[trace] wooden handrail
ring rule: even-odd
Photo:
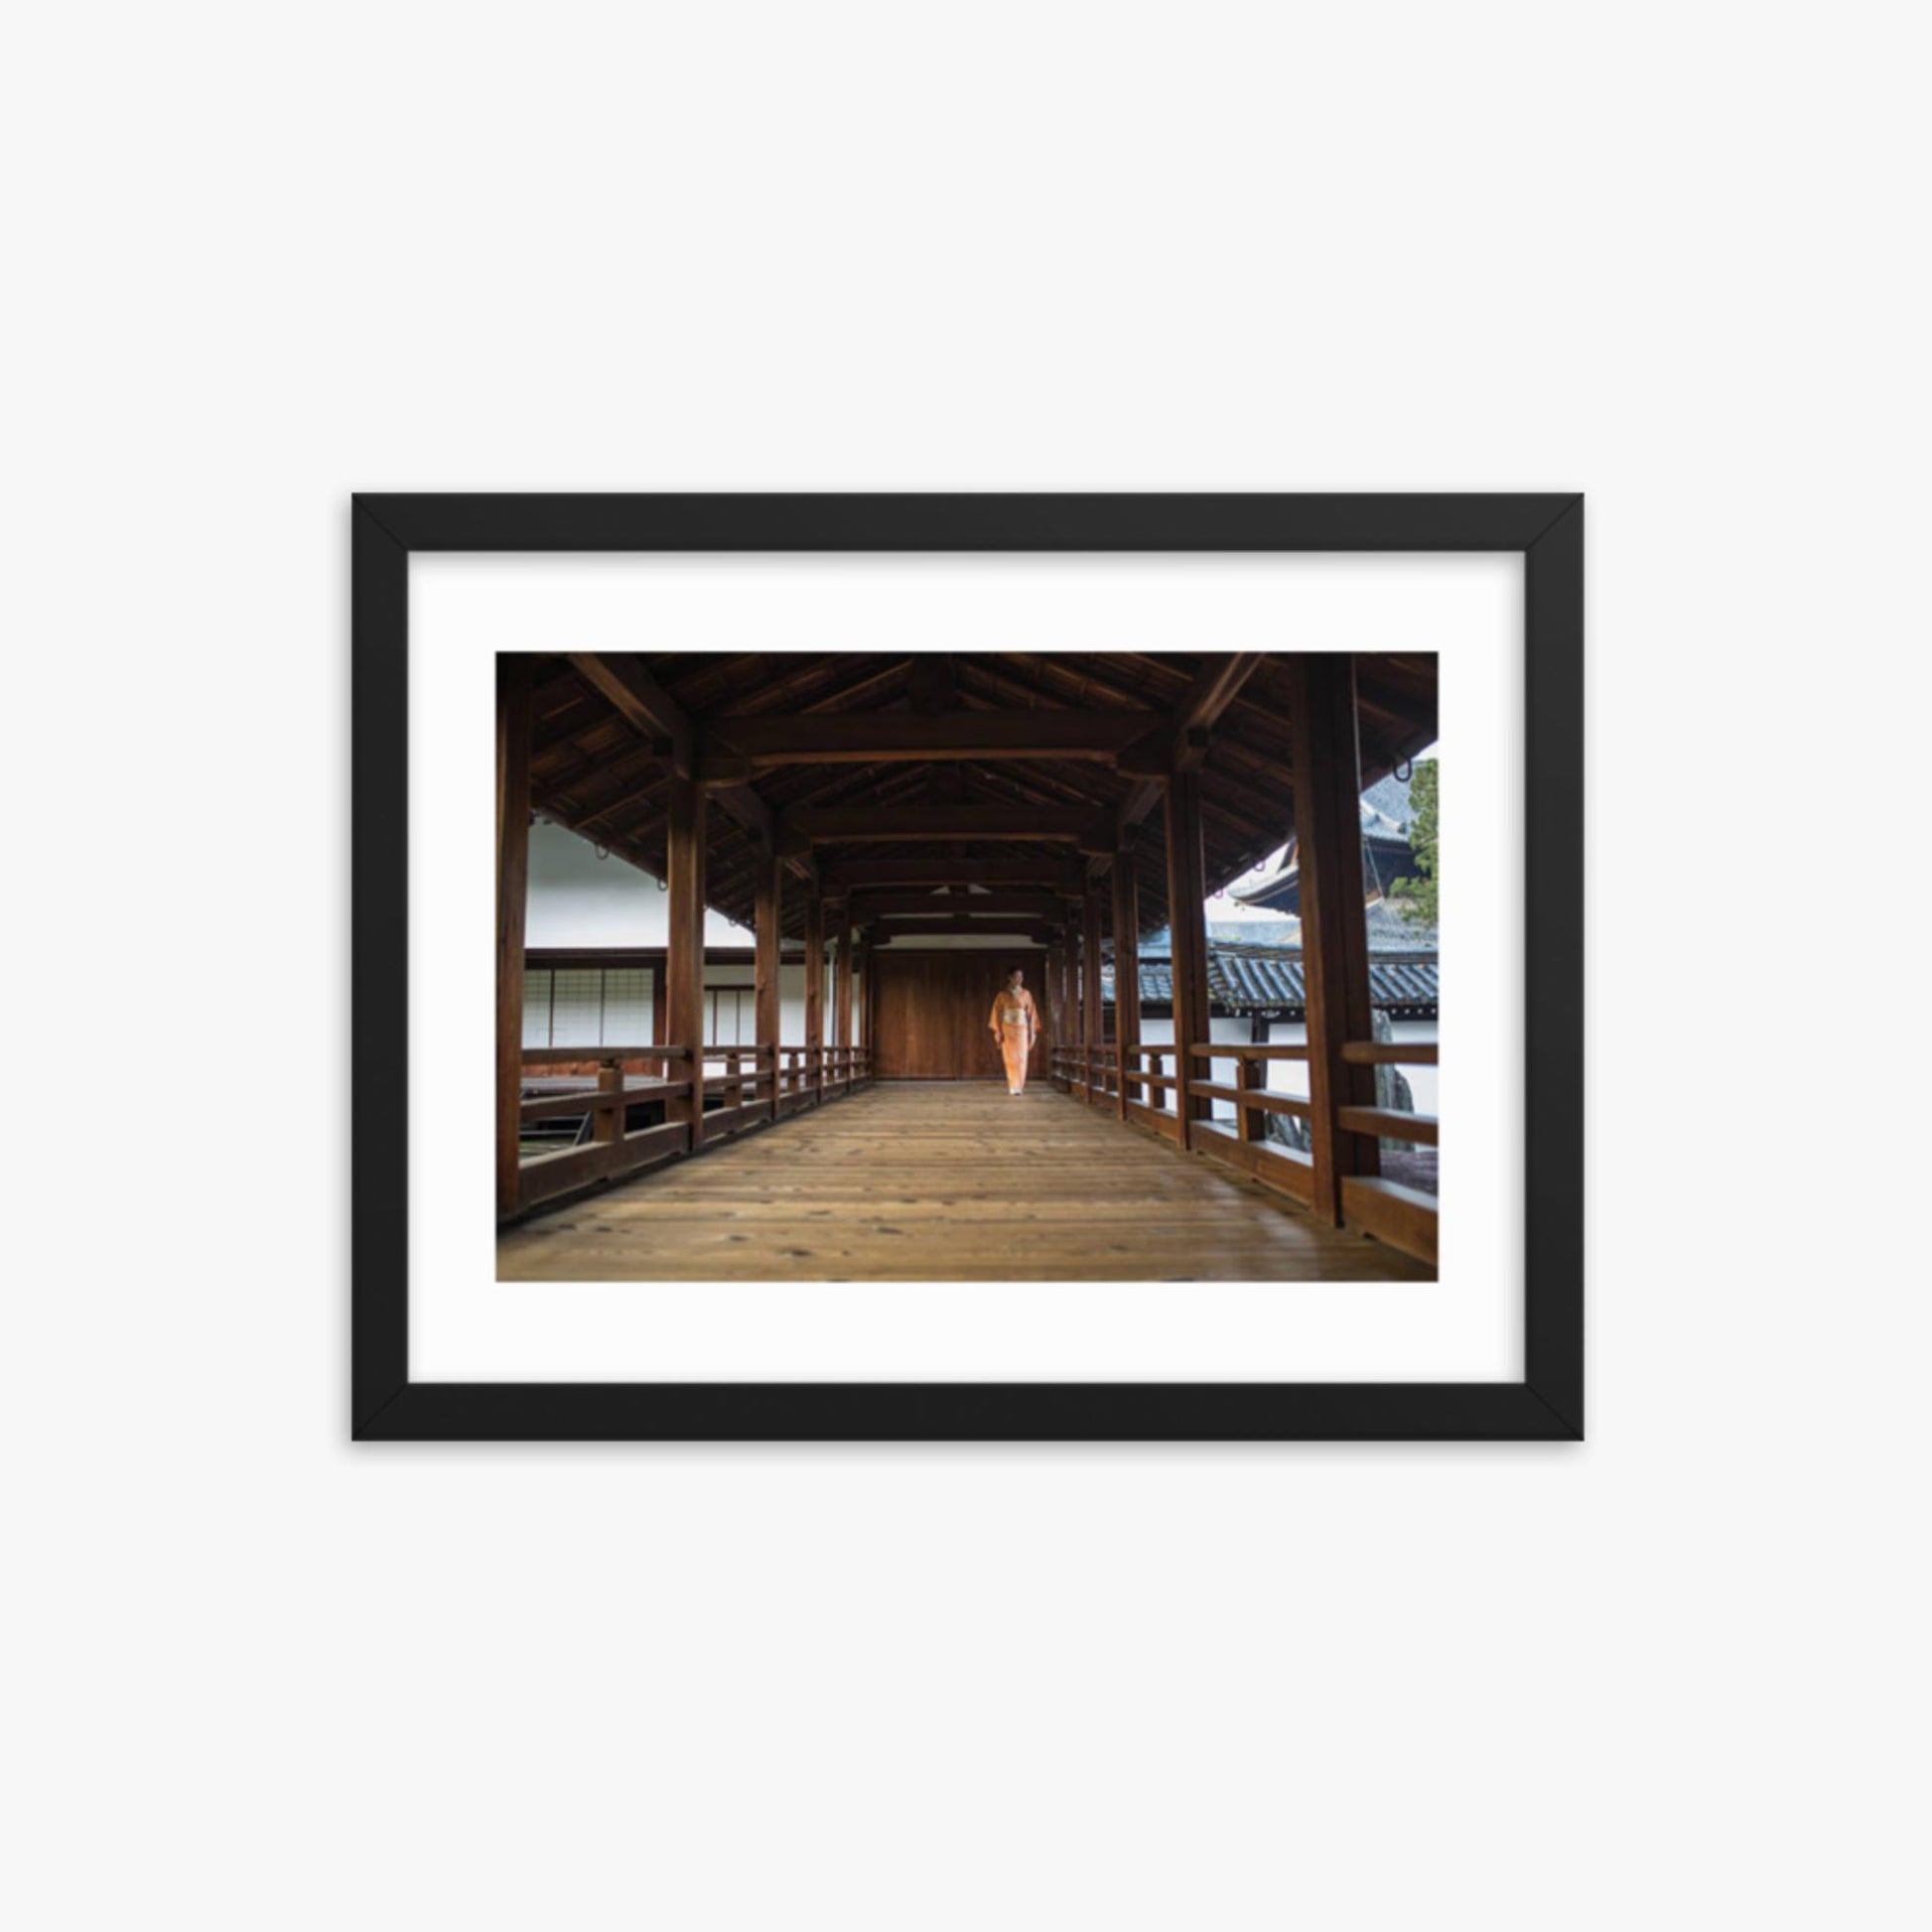
[[[1439,1145],[1439,1121],[1437,1116],[1408,1113],[1386,1108],[1346,1106],[1336,1110],[1337,1125],[1342,1131],[1379,1139],[1388,1139],[1432,1146]]]
[[[1349,1064],[1386,1064],[1432,1066],[1438,1065],[1438,1042],[1418,1043],[1368,1041],[1349,1041],[1342,1046],[1342,1059]]]
[[[1274,1093],[1266,1089],[1236,1087],[1204,1080],[1192,1080],[1187,1083],[1187,1093],[1197,1096],[1230,1101],[1239,1110],[1246,1108],[1304,1118],[1311,1116],[1311,1104],[1307,1098]]]
[[[1187,1050],[1191,1056],[1214,1059],[1227,1058],[1242,1060],[1307,1060],[1311,1051],[1306,1043],[1265,1044],[1237,1042],[1192,1043]]]
[[[688,1094],[691,1082],[663,1082],[646,1090],[604,1090],[588,1088],[568,1093],[525,1098],[520,1101],[519,1114],[522,1121],[537,1121],[564,1118]]]
[[[526,1047],[520,1052],[523,1065],[536,1066],[583,1062],[617,1062],[636,1060],[681,1061],[691,1057],[692,1048],[681,1045],[633,1045],[611,1046],[588,1045],[579,1047]]]

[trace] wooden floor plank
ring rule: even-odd
[[[1280,1195],[1203,1158],[1121,1126],[1116,1118],[1041,1086],[1016,1099],[996,1084],[890,1082],[522,1224],[498,1236],[498,1278],[508,1281],[799,1280],[1432,1280],[1434,1271],[1381,1244],[1320,1226]]]

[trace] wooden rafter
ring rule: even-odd
[[[881,915],[924,914],[946,915],[1057,917],[1060,897],[1047,892],[983,892],[854,891],[851,903],[855,919]]]
[[[859,884],[890,889],[975,878],[974,867],[1040,860],[1048,877],[980,872],[978,884],[1062,889],[1070,851],[1013,843],[1010,814],[1026,812],[1030,838],[1060,837],[1052,827],[1101,813],[1130,830],[1158,803],[1164,772],[1122,773],[1114,759],[1159,764],[1172,742],[1174,769],[1193,765],[1208,884],[1225,884],[1293,832],[1291,655],[1274,653],[1235,688],[1232,655],[1118,653],[741,654],[617,653],[622,708],[567,655],[538,655],[533,673],[531,794],[535,808],[639,868],[663,877],[667,798],[681,722],[691,730],[691,771],[707,779],[710,904],[744,923],[754,918],[760,838],[781,839],[787,815],[823,809],[865,817],[841,830],[882,874],[855,874]],[[1356,658],[1361,776],[1370,782],[1435,737],[1435,659],[1409,651]],[[1143,929],[1165,917],[1166,872],[1154,839],[1134,859]],[[768,735],[741,772],[720,766],[725,742],[711,736],[725,718],[759,718]],[[794,874],[843,875],[842,852],[792,839],[781,860]],[[1047,741],[1089,731],[1106,744],[1136,715],[1144,728],[1115,754]],[[767,762],[802,741],[801,757],[818,758],[842,734],[844,762]],[[786,888],[781,922],[796,934],[805,894]],[[939,811],[957,815],[906,834],[897,814]],[[1093,849],[1095,875],[1112,865],[1110,849]],[[1112,848],[1086,831],[1072,844]]]
[[[688,715],[634,655],[617,654],[572,653],[569,660],[580,676],[595,687],[645,740],[669,739],[672,767],[679,779],[691,777],[695,761],[695,732]]]
[[[708,782],[735,782],[761,767],[789,764],[1038,759],[1111,761],[1149,731],[1155,714],[1144,712],[952,710],[947,712],[840,711],[791,716],[727,714],[708,721],[704,772]]]
[[[867,922],[876,938],[1037,932],[1044,933],[1050,924],[1047,920],[1017,915],[1004,917],[975,918],[960,915],[948,918],[882,917]]]
[[[948,884],[999,887],[1037,884],[1066,894],[1080,891],[1080,866],[1047,854],[962,860],[927,851],[891,859],[840,860],[827,865],[825,875],[828,890],[835,886],[843,890]]]
[[[1113,850],[1114,830],[1109,814],[1085,809],[974,804],[958,806],[910,805],[889,808],[853,807],[820,807],[786,812],[781,820],[782,836],[791,844],[809,845],[871,841],[985,840],[1004,842],[1065,841],[1087,850]]]

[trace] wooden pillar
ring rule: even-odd
[[[1138,1082],[1130,1085],[1125,1047],[1139,1044],[1141,1030],[1138,946],[1138,877],[1131,848],[1116,853],[1113,869],[1113,905],[1116,1036],[1121,1049],[1118,1113],[1125,1121],[1128,1099],[1142,1100],[1144,1092]]]
[[[807,895],[805,926],[805,1035],[807,1083],[816,1103],[823,1099],[823,1053],[824,1037],[824,902],[815,887]]]
[[[667,1044],[685,1046],[691,1056],[681,1065],[692,1086],[687,1098],[667,1109],[667,1118],[688,1121],[693,1154],[703,1141],[706,1027],[704,992],[704,923],[706,889],[706,797],[695,781],[674,776],[670,781],[667,844],[668,926],[667,945]],[[680,1077],[677,1061],[669,1069],[673,1078]]]
[[[1046,1070],[1048,1078],[1052,1076],[1054,1054],[1061,1044],[1060,980],[1060,946],[1055,940],[1048,945],[1044,966],[1044,984],[1040,995],[1044,1010],[1044,1035],[1046,1045]]]
[[[871,1073],[871,1051],[873,1043],[873,947],[869,939],[861,938],[857,948],[857,1013],[855,1021],[855,1044],[866,1052],[866,1076],[869,1084]]]
[[[1081,977],[1079,960],[1080,928],[1078,920],[1069,915],[1063,958],[1064,987],[1063,1002],[1066,1020],[1065,1044],[1070,1052],[1079,1049],[1084,1039],[1083,1019],[1081,1005]]]
[[[1245,1089],[1267,1089],[1269,1064],[1266,1060],[1244,1060],[1239,1063],[1239,1085]],[[1252,1142],[1265,1139],[1266,1117],[1260,1110],[1239,1110],[1238,1135],[1241,1140]],[[1270,1042],[1271,1024],[1265,1015],[1251,1015],[1250,1044],[1266,1045]]]
[[[1064,1031],[1062,1042],[1070,1053],[1078,1048],[1084,1036],[1081,1023],[1078,960],[1079,931],[1077,926],[1069,917],[1062,949],[1062,1004]],[[1069,1085],[1071,1081],[1071,1061],[1069,1061]]]
[[[770,1119],[777,1121],[780,1113],[779,1048],[781,1020],[781,947],[782,868],[774,850],[761,848],[757,861],[755,889],[755,1000],[756,1038],[759,1049],[758,1067],[771,1079],[768,1094]]]
[[[600,1106],[593,1113],[592,1139],[594,1144],[614,1144],[622,1142],[625,1118],[624,1106]],[[621,1060],[609,1059],[601,1064],[597,1082],[598,1094],[604,1096],[622,1094],[625,1084],[625,1076]]]
[[[1373,1104],[1373,1067],[1351,1067],[1341,1056],[1345,1042],[1372,1038],[1360,810],[1360,778],[1353,657],[1339,652],[1288,657],[1296,837],[1300,863],[1302,936],[1310,1059],[1312,1212],[1333,1226],[1341,1221],[1341,1182],[1350,1174],[1375,1174],[1379,1167],[1375,1141],[1337,1131],[1337,1108]]]
[[[1175,1035],[1177,1137],[1183,1147],[1189,1145],[1188,1122],[1208,1116],[1209,1103],[1186,1092],[1189,1083],[1207,1076],[1188,1048],[1210,1038],[1204,907],[1205,890],[1198,772],[1192,768],[1173,772],[1166,784],[1167,855],[1172,961],[1173,1030]]]
[[[515,1214],[520,1202],[519,1159],[523,1002],[530,805],[531,660],[527,654],[505,654],[496,658],[497,919],[496,924],[496,1209],[499,1219]]]
[[[1078,996],[1078,924],[1069,910],[1062,931],[1061,971],[1062,1045],[1070,1053],[1078,1046],[1082,1037]]]
[[[1100,1084],[1098,1052],[1105,1044],[1105,1020],[1101,981],[1102,951],[1101,896],[1096,885],[1090,880],[1084,893],[1082,952],[1084,1041],[1091,1055],[1088,1065],[1089,1101],[1094,1099]]]
[[[852,960],[852,934],[849,899],[837,903],[833,956],[833,999],[834,1044],[842,1049],[853,1045]],[[849,1058],[843,1052],[840,1057],[842,1078],[849,1089],[851,1069]]]

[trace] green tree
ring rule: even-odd
[[[1419,877],[1397,879],[1391,894],[1405,919],[1413,925],[1432,927],[1438,925],[1439,848],[1438,842],[1439,764],[1433,759],[1415,765],[1409,793],[1414,816],[1409,831]]]

